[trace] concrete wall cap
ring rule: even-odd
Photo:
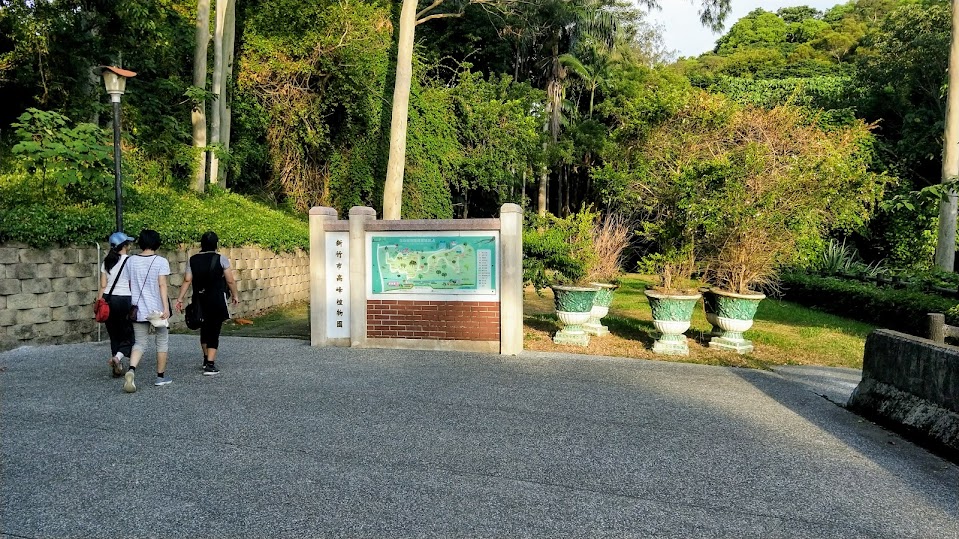
[[[356,215],[359,216],[364,215],[371,216],[375,217],[376,213],[375,209],[368,207],[361,207],[353,206],[349,211],[349,215],[352,216]]]
[[[309,211],[309,215],[329,215],[335,217],[337,216],[337,212],[334,208],[326,207],[312,207]]]
[[[506,203],[501,206],[501,214],[506,213],[518,213],[522,215],[523,211],[522,207],[514,203]]]

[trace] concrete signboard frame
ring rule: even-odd
[[[334,209],[319,206],[310,210],[311,258],[311,344],[315,346],[336,346],[479,351],[512,355],[522,352],[522,209],[514,204],[504,204],[499,219],[377,221],[373,208],[353,207],[347,220],[339,220]]]

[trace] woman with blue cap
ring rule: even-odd
[[[101,266],[100,289],[96,299],[104,299],[110,306],[110,317],[105,323],[110,338],[112,355],[108,361],[114,377],[119,377],[124,375],[123,359],[130,356],[134,340],[133,324],[128,317],[131,305],[130,271],[125,271],[128,257],[128,250],[134,239],[119,231],[110,235],[109,239],[110,249]]]

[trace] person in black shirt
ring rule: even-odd
[[[219,338],[223,322],[230,318],[227,302],[226,291],[230,292],[230,300],[234,306],[238,304],[238,296],[235,277],[228,258],[216,252],[218,244],[218,236],[210,230],[201,237],[201,252],[190,257],[185,272],[184,281],[175,304],[177,311],[184,311],[183,300],[191,284],[194,291],[192,301],[198,303],[203,314],[203,322],[200,328],[200,343],[203,355],[203,374],[209,376],[218,374],[219,370],[215,364],[216,357],[219,346]]]

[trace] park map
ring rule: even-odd
[[[422,293],[489,293],[493,291],[495,238],[490,236],[430,237],[411,237],[377,236],[372,239],[374,258],[373,293],[403,292]]]

